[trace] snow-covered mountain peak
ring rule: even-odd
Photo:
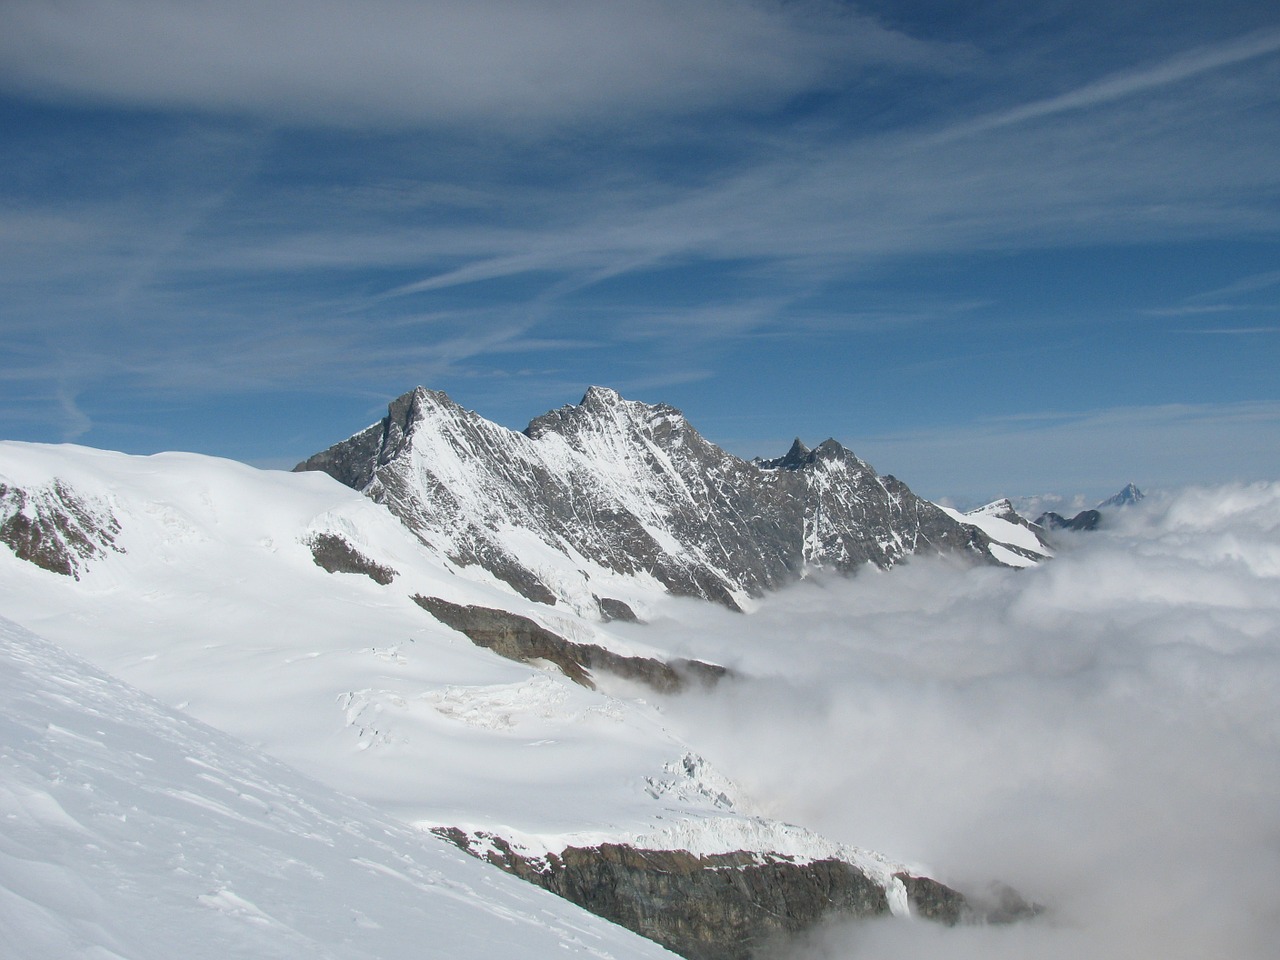
[[[446,424],[462,424],[481,419],[478,415],[463,408],[443,392],[430,390],[420,386],[390,403],[388,420],[392,425],[399,424],[408,434],[421,423],[432,422]]]
[[[1017,522],[1020,517],[1009,498],[1002,498],[965,512],[966,517],[981,517],[990,516]]]
[[[579,405],[584,407],[605,408],[611,407],[624,402],[619,392],[611,388],[592,384],[586,391]]]
[[[913,552],[960,551],[990,563],[994,558],[985,534],[920,499],[893,477],[882,477],[832,438],[811,451],[798,441],[780,462],[752,464],[731,455],[701,436],[676,407],[627,400],[610,388],[592,386],[579,404],[563,406],[534,419],[522,434],[493,424],[441,394],[419,388],[391,402],[386,419],[298,465],[300,470],[320,470],[384,503],[420,538],[459,566],[480,568],[528,598],[552,605],[562,601],[584,615],[613,599],[641,612],[658,591],[704,598],[740,609],[748,598],[787,583],[815,565],[851,572],[867,563],[888,568]]]
[[[854,461],[864,465],[862,461],[854,455],[852,451],[833,438],[827,438],[818,445],[812,452],[814,460],[833,460],[837,459]]]
[[[665,440],[690,428],[680,410],[665,404],[651,404],[624,398],[616,391],[608,387],[592,386],[587,390],[579,404],[564,406],[535,418],[523,433],[533,439],[539,439],[550,433],[557,433],[570,437],[586,432],[619,434],[634,433],[649,439]]]
[[[1133,482],[1129,482],[1123,489],[1116,494],[1102,501],[1097,505],[1097,509],[1132,506],[1143,500],[1145,496],[1142,492]]]
[[[1033,565],[1041,559],[1052,555],[1052,551],[1037,527],[1017,512],[1008,498],[1001,498],[961,514],[948,509],[950,514],[983,530],[993,542],[993,549],[1004,562],[1017,566]]]
[[[388,415],[380,424],[398,439],[411,430],[414,425],[438,411],[445,410],[455,414],[463,411],[446,393],[431,390],[419,386],[392,400],[388,405]]]

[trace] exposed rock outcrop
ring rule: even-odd
[[[108,505],[84,499],[62,480],[56,479],[47,485],[27,490],[0,483],[0,541],[10,547],[17,557],[49,571],[79,580],[90,561],[105,556],[107,551],[124,552],[115,542],[121,528]]]
[[[559,852],[533,858],[520,853],[501,837],[480,833],[470,835],[453,827],[433,831],[467,852],[653,940],[689,960],[749,960],[828,919],[877,917],[891,912],[885,888],[852,864],[836,858],[801,860],[777,854],[742,851],[699,856],[684,850],[652,850],[616,843],[567,848]],[[962,894],[930,878],[898,872],[891,880],[900,884],[913,915],[948,924],[970,921],[1002,922],[1037,912],[1018,898],[1021,910],[1011,909],[1006,917],[985,916],[972,909]]]
[[[476,644],[517,662],[546,661],[556,665],[570,680],[594,690],[593,672],[603,671],[628,680],[638,681],[664,693],[678,692],[693,682],[710,687],[729,674],[725,667],[694,660],[676,660],[669,662],[643,657],[623,656],[598,645],[571,642],[528,618],[506,611],[471,605],[460,605],[438,598],[415,595],[412,600],[440,621],[464,634]]]
[[[601,619],[606,622],[614,621],[631,622],[639,622],[639,619],[629,604],[615,598],[603,597],[596,597],[600,612]]]
[[[362,554],[344,538],[338,535],[329,533],[321,533],[313,536],[307,541],[316,564],[330,573],[351,573],[367,576],[382,585],[389,585],[398,573],[391,568],[376,562]]]

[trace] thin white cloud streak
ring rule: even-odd
[[[1245,302],[1251,295],[1270,290],[1280,284],[1280,271],[1268,271],[1243,277],[1228,284],[1192,295],[1178,306],[1142,310],[1145,315],[1171,317],[1261,310],[1272,311],[1280,306],[1273,302],[1261,305]]]
[[[1197,305],[1163,308],[1157,308],[1145,309],[1140,312],[1144,315],[1158,317],[1180,317],[1239,312],[1245,307],[1227,304],[1213,304],[1211,305]]]
[[[1259,235],[1280,228],[1280,210],[1260,199],[1280,188],[1274,153],[1280,130],[1266,72],[1221,89],[1208,81],[1170,97],[1153,87],[1150,96],[1109,101],[1030,127],[1015,125],[939,144],[937,129],[901,132],[840,144],[805,144],[788,155],[759,155],[743,172],[690,189],[632,178],[624,190],[610,177],[586,179],[568,193],[494,184],[479,192],[487,209],[511,211],[486,223],[432,220],[430,214],[387,221],[387,198],[373,187],[344,196],[295,190],[253,199],[261,217],[214,224],[205,237],[183,236],[182,249],[166,248],[168,270],[192,279],[218,271],[278,272],[422,265],[427,276],[389,289],[391,295],[428,294],[461,285],[546,273],[548,285],[570,280],[563,290],[580,290],[600,279],[674,262],[762,260],[804,284],[896,257],[943,252]],[[139,196],[132,215],[106,205],[15,205],[6,215],[43,226],[33,247],[16,221],[4,246],[18,288],[32,274],[72,279],[76,264],[126,256],[130,237],[154,259],[156,228],[170,212]],[[120,275],[152,275],[151,264],[103,264]],[[113,242],[102,245],[105,206]],[[418,191],[448,191],[451,185],[426,183]],[[217,202],[199,194],[193,204]]]
[[[93,420],[77,405],[76,397],[64,390],[60,390],[57,398],[59,407],[61,411],[61,422],[63,426],[63,442],[71,442],[77,440],[93,428]]]
[[[1067,540],[1057,559],[1033,571],[998,571],[923,560],[891,573],[806,584],[768,599],[753,615],[736,617],[680,603],[673,620],[656,620],[647,630],[666,630],[681,653],[721,658],[750,678],[705,697],[677,699],[664,709],[674,730],[693,730],[708,759],[756,798],[770,798],[765,812],[825,831],[842,840],[921,862],[943,878],[964,885],[1002,879],[1050,907],[1045,920],[1004,929],[940,929],[929,924],[863,924],[835,930],[800,956],[1064,959],[1271,957],[1280,923],[1272,888],[1280,865],[1280,721],[1273,706],[1280,691],[1280,483],[1194,489],[1115,515],[1108,530]]]
[[[319,322],[298,330],[273,326],[263,330],[248,325],[238,328],[226,348],[211,356],[203,344],[196,342],[181,349],[171,343],[149,351],[144,347],[135,351],[128,374],[138,389],[163,396],[182,395],[193,390],[214,395],[256,390],[270,391],[315,390],[320,383],[329,391],[353,391],[361,383],[378,383],[393,394],[417,383],[431,383],[465,375],[470,361],[483,355],[556,354],[567,349],[596,349],[595,342],[529,337],[530,323],[503,322],[491,316],[476,317],[463,314],[425,337],[390,337],[373,342],[345,324]]]
[[[1270,271],[1251,275],[1219,288],[1196,295],[1195,300],[1215,300],[1226,299],[1254,293],[1280,285],[1280,271]]]
[[[118,0],[114,2],[9,0],[0,34],[0,76],[9,88],[51,97],[177,109],[225,111],[293,122],[367,126],[503,124],[517,129],[586,119],[615,121],[619,115],[771,102],[824,83],[840,72],[883,62],[929,69],[957,58],[956,49],[918,41],[826,0],[790,3],[773,0],[646,0],[642,2],[575,0],[362,0],[190,3],[167,0]]]
[[[1225,43],[1183,53],[1143,69],[1122,72],[1090,83],[1064,94],[1036,101],[952,127],[940,136],[940,140],[973,135],[1062,113],[1094,107],[1147,92],[1280,51],[1280,30],[1254,34]]]
[[[1189,329],[1178,332],[1200,335],[1248,336],[1280,333],[1280,326],[1255,326],[1249,327],[1194,329]]]

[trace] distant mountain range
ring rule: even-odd
[[[814,569],[853,572],[867,564],[884,570],[915,554],[952,553],[980,563],[1025,563],[1045,555],[1033,545],[1002,542],[987,529],[919,497],[897,478],[881,475],[832,438],[810,450],[798,438],[784,457],[745,462],[709,442],[673,407],[626,400],[613,390],[592,386],[578,404],[560,408],[534,419],[523,432],[510,431],[458,406],[444,394],[419,388],[393,401],[384,419],[298,465],[298,471],[321,471],[384,504],[422,539],[458,565],[478,565],[528,598],[550,604],[563,601],[583,612],[657,586],[674,595],[700,597],[735,608]]]

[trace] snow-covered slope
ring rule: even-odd
[[[1021,567],[1031,566],[1043,559],[1052,555],[1052,550],[1030,522],[1017,513],[1010,500],[1003,498],[963,513],[947,508],[943,508],[953,518],[981,529],[991,541],[992,555],[1007,565]]]
[[[885,569],[914,553],[958,552],[986,562],[998,562],[983,532],[921,499],[894,477],[882,476],[832,439],[811,451],[798,443],[779,460],[746,462],[707,442],[675,408],[625,400],[612,390],[593,386],[578,405],[566,406],[535,419],[523,433],[512,432],[458,406],[444,394],[419,388],[391,402],[387,418],[299,465],[298,470],[321,471],[385,504],[425,541],[459,564],[478,565],[531,599],[551,604],[563,601],[579,613],[598,616],[603,599],[643,605],[656,591],[707,598],[734,608],[817,567],[852,572],[868,564]]]
[[[689,643],[633,626],[624,639],[621,627],[521,598],[477,565],[459,566],[428,547],[383,506],[319,473],[281,473],[191,454],[133,457],[72,446],[0,443],[0,483],[23,494],[10,510],[31,549],[0,549],[0,612],[164,701],[411,825],[460,831],[466,838],[497,837],[528,858],[608,843],[652,850],[685,850],[696,856],[747,851],[801,864],[830,859],[851,865],[873,882],[886,908],[906,913],[910,901],[902,877],[920,869],[759,816],[751,801],[664,724],[661,696],[632,682],[597,673],[593,690],[545,662],[516,663],[478,645],[422,607],[422,598],[512,614],[573,644],[658,663],[699,656]],[[80,558],[74,576],[36,560],[61,555],[107,534],[109,545]]]
[[[566,638],[591,641],[625,654],[652,654],[642,644],[617,640],[606,628],[513,596],[474,568],[459,570],[427,549],[384,508],[322,475],[260,471],[229,461],[186,454],[132,457],[79,447],[4,443],[0,445],[0,483],[37,493],[54,486],[118,527],[113,548],[81,566],[78,580],[42,568],[0,548],[0,611],[166,701],[408,821],[455,825],[506,825],[533,834],[641,829],[656,808],[642,781],[683,756],[688,747],[667,735],[647,706],[585,689],[558,674],[511,662],[477,646],[418,607],[412,595],[437,596],[454,602],[516,609]],[[339,536],[361,554],[396,573],[388,585],[358,574],[325,572],[313,559],[311,542],[319,535]]]
[[[110,957],[125,960],[260,958],[464,958],[573,956],[652,958],[671,955],[654,944],[469,858],[438,840],[302,776],[280,762],[167,707],[7,621],[0,621],[0,906],[0,938],[5,956],[27,960]]]

